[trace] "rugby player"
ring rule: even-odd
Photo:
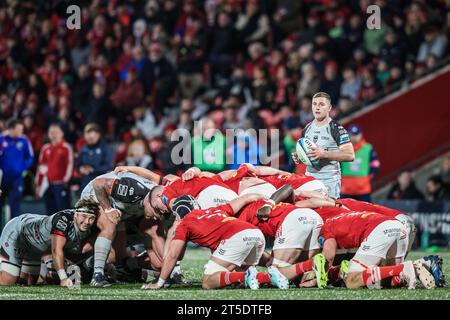
[[[204,270],[202,285],[203,289],[213,289],[228,286],[226,285],[243,283],[252,289],[259,289],[259,284],[257,277],[269,278],[267,274],[259,274],[253,266],[256,265],[264,252],[265,244],[264,236],[258,228],[251,224],[233,217],[242,207],[254,201],[267,198],[258,194],[247,194],[231,201],[227,204],[207,209],[201,209],[197,201],[190,195],[183,195],[174,200],[172,208],[177,217],[180,221],[176,228],[174,237],[170,245],[169,252],[164,261],[160,276],[157,283],[144,285],[142,289],[158,289],[163,286],[189,240],[201,246],[209,248],[214,251]],[[248,270],[244,272],[232,272],[236,269],[241,267]]]
[[[16,283],[20,276],[24,277],[29,275],[29,284],[34,284],[39,274],[41,257],[45,254],[52,252],[53,263],[59,277],[61,287],[73,287],[73,282],[67,275],[65,268],[64,249],[75,249],[81,247],[83,240],[87,239],[91,233],[91,229],[99,215],[99,206],[91,200],[79,200],[76,204],[74,209],[64,210],[49,216],[30,214],[24,214],[9,221],[4,228],[0,241],[1,248],[0,285],[10,285]]]
[[[92,199],[101,206],[102,210],[97,221],[97,226],[100,231],[94,245],[94,272],[91,285],[98,287],[106,287],[110,285],[104,274],[105,263],[110,252],[113,239],[117,245],[117,259],[126,258],[125,220],[138,224],[138,228],[152,239],[152,247],[148,251],[149,256],[155,267],[159,267],[162,261],[165,238],[160,213],[153,208],[150,202],[150,191],[161,181],[160,176],[155,174],[151,180],[142,177],[131,172],[119,173],[111,172],[95,178],[82,190],[81,199]],[[144,217],[149,219],[141,219]]]
[[[426,288],[430,288],[434,282],[433,276],[428,272],[420,261],[413,263],[409,261],[404,262],[407,246],[407,232],[405,226],[399,221],[391,217],[373,212],[350,212],[333,217],[326,220],[320,232],[320,240],[323,244],[322,252],[329,264],[332,265],[336,253],[336,249],[341,248],[348,249],[357,247],[358,249],[355,255],[350,261],[345,281],[347,288],[358,288],[366,286],[370,288],[380,287],[380,281],[387,278],[398,276],[402,280],[406,282],[409,289],[414,289],[416,284],[416,274]],[[383,261],[387,266],[379,266]]]
[[[311,176],[323,182],[327,188],[329,197],[339,198],[341,189],[341,172],[339,162],[350,162],[354,160],[354,149],[347,131],[338,123],[334,120],[330,118],[331,104],[330,96],[326,93],[322,92],[318,92],[313,96],[312,103],[312,111],[314,116],[314,120],[306,125],[302,133],[302,137],[305,137],[317,144],[317,148],[308,152],[308,156],[313,160],[318,162],[317,166],[307,166],[306,175]],[[297,153],[292,154],[294,162],[299,163]]]
[[[257,211],[268,202],[263,201],[256,201],[243,208],[239,214],[239,219],[250,223],[258,227],[267,238],[273,240],[274,244],[272,250],[273,261],[268,270],[272,283],[280,289],[289,289],[289,281],[301,276],[306,272],[320,269],[325,270],[325,258],[321,255],[316,255],[320,249],[320,245],[318,241],[320,229],[323,223],[322,218],[313,210],[306,208],[301,208],[295,205],[286,203],[279,203],[272,207],[268,218],[262,220]],[[307,261],[296,263],[299,259],[302,252],[308,253],[309,260]],[[324,273],[317,271],[317,275],[319,276]],[[318,281],[319,288],[323,282]]]

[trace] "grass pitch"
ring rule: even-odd
[[[238,289],[202,290],[200,285],[203,268],[209,257],[209,250],[201,249],[188,249],[182,264],[185,276],[194,280],[194,286],[190,288],[176,287],[154,291],[146,290],[140,290],[141,284],[131,284],[115,285],[109,288],[99,289],[84,285],[79,290],[71,290],[54,286],[46,286],[24,287],[18,286],[0,287],[0,299],[15,300],[75,300],[79,299],[84,300],[182,300],[190,299],[219,300],[295,300],[299,299],[306,300],[310,299],[327,300],[357,300],[361,299],[370,300],[374,299],[391,300],[422,300],[439,299],[450,300],[450,288],[446,288],[430,290],[420,289],[413,290],[401,289],[369,290],[365,289],[351,290],[343,288],[315,289],[311,288],[307,289],[292,288],[288,290],[271,289],[249,290]],[[437,253],[443,256],[446,279],[450,279],[450,252]],[[409,255],[408,259],[416,259],[427,254],[420,252],[414,252]]]

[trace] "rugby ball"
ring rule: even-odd
[[[307,154],[309,150],[313,149],[317,147],[315,143],[312,141],[306,138],[300,138],[297,142],[296,147],[296,151],[299,161],[308,166],[314,166],[318,164],[318,162],[310,159]]]

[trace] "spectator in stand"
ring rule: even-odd
[[[71,178],[74,167],[74,157],[72,147],[64,139],[64,133],[60,125],[56,124],[51,124],[48,130],[48,137],[50,142],[44,145],[40,151],[36,179],[36,195],[39,199],[43,196],[45,200],[46,210],[47,214],[50,215],[56,212],[61,211],[70,207],[70,198],[68,184]]]
[[[107,132],[107,123],[108,117],[113,114],[113,106],[111,102],[106,93],[106,88],[103,82],[96,81],[92,87],[92,92],[89,92],[88,99],[86,105],[86,111],[83,113],[85,121],[82,123],[97,123],[100,127],[103,132]]]
[[[271,109],[274,96],[274,92],[275,88],[274,85],[268,77],[265,69],[256,65],[253,70],[253,74],[252,91],[253,98],[256,103],[257,108]]]
[[[142,69],[146,61],[146,57],[142,46],[138,45],[138,46],[134,47],[132,51],[132,60],[130,60],[127,64],[123,66],[120,72],[120,80],[124,81],[125,80],[127,79],[127,75],[129,70],[133,68],[133,70],[137,72],[137,73],[141,75]]]
[[[86,185],[97,176],[105,173],[111,170],[113,166],[112,164],[113,158],[112,151],[106,142],[101,139],[101,132],[99,126],[94,123],[88,123],[84,129],[84,137],[86,144],[80,149],[76,163],[76,167],[81,176],[81,181],[80,190],[83,190]]]
[[[241,44],[243,44],[242,48],[245,48],[245,46],[252,42],[259,41],[264,42],[267,40],[266,37],[270,30],[269,20],[268,16],[261,12],[258,4],[258,0],[248,0],[246,3],[245,12],[241,12],[238,16],[235,26],[238,32],[238,36]]]
[[[183,37],[183,42],[178,46],[177,55],[177,65],[178,79],[182,96],[186,98],[192,98],[203,85],[204,80],[203,77],[203,49],[199,41],[192,32],[187,32]]]
[[[355,151],[355,157],[354,161],[341,163],[342,181],[342,198],[352,198],[363,201],[371,202],[371,195],[372,189],[371,184],[372,180],[379,171],[380,163],[376,152],[373,148],[364,138],[361,127],[357,125],[350,125],[348,132]]]
[[[244,65],[245,75],[250,78],[255,76],[254,75],[254,71],[255,67],[258,67],[263,68],[266,66],[267,62],[264,56],[264,47],[262,43],[256,42],[251,44],[250,44],[248,48],[248,54],[250,58]]]
[[[436,201],[445,201],[450,200],[450,190],[448,186],[443,182],[440,176],[436,175],[429,177],[426,184],[426,191],[427,195],[426,199],[433,202]]]
[[[350,67],[345,67],[342,73],[344,81],[343,82],[341,87],[340,94],[341,97],[345,96],[350,98],[351,100],[356,101],[358,97],[361,86],[361,81],[360,77],[357,76],[354,69]]]
[[[37,150],[33,163],[37,163],[38,158],[39,154],[38,153],[41,149],[44,143],[45,134],[42,130],[40,126],[37,122],[34,113],[30,112],[25,113],[22,119],[24,127],[24,133],[28,138],[31,144],[33,150]]]
[[[441,58],[445,52],[447,44],[447,39],[445,35],[441,31],[440,33],[439,27],[431,24],[425,28],[425,37],[424,35],[425,40],[421,43],[417,57],[417,62],[426,62],[429,56],[433,55],[438,58]]]
[[[403,170],[397,178],[397,182],[390,188],[387,199],[394,200],[407,200],[424,199],[423,194],[417,189],[414,181],[411,176],[411,172],[407,170]]]
[[[341,96],[337,108],[337,113],[336,117],[339,118],[345,117],[346,116],[350,114],[354,109],[354,100],[347,96]]]
[[[302,76],[300,81],[298,85],[297,98],[300,99],[304,96],[308,95],[312,97],[312,95],[319,91],[320,85],[320,80],[316,72],[314,64],[310,63],[304,63],[301,69]]]
[[[311,103],[312,99],[312,95],[305,95],[301,98],[300,103],[300,109],[299,113],[301,126],[304,127],[310,122],[314,119],[314,117],[312,113]]]
[[[23,135],[24,127],[21,121],[16,119],[10,119],[7,125],[8,132],[0,135],[0,172],[1,188],[2,192],[0,204],[3,210],[6,199],[10,208],[10,212],[11,218],[17,217],[21,214],[20,207],[23,189],[23,173],[30,168],[33,163],[34,157],[30,142],[27,137]]]
[[[146,93],[150,93],[155,106],[158,108],[164,107],[168,99],[172,94],[175,88],[177,82],[175,70],[171,63],[163,56],[161,45],[158,43],[152,43],[149,47],[149,53],[148,58],[143,67],[140,76]]]
[[[89,102],[90,97],[93,84],[93,79],[88,65],[81,64],[78,69],[78,76],[75,84],[73,89],[72,100],[72,105],[78,119],[82,120],[82,117],[86,115],[90,111]]]
[[[127,149],[127,153],[126,164],[128,166],[136,166],[148,169],[150,170],[154,168],[153,160],[150,154],[150,152],[145,140],[139,139],[132,141],[129,145]]]
[[[192,165],[197,167],[203,171],[210,171],[216,173],[225,170],[225,137],[215,126],[214,122],[210,117],[205,117],[196,123],[196,127],[194,127],[194,134],[192,140],[192,156],[193,158]]]
[[[211,67],[211,75],[213,81],[217,81],[217,78],[224,78],[228,77],[231,71],[231,67],[233,60],[233,54],[236,48],[235,39],[236,31],[232,25],[229,15],[225,12],[221,12],[217,17],[216,24],[212,30],[210,42],[209,60]]]
[[[366,67],[365,67],[362,73],[362,85],[359,93],[358,100],[365,104],[366,105],[372,100],[375,98],[381,88],[381,86],[379,82],[376,78],[373,73],[372,67],[368,66]]]
[[[385,61],[390,67],[395,65],[400,66],[404,65],[405,55],[405,50],[403,42],[399,40],[397,35],[392,29],[387,34],[385,43],[381,49],[379,57],[380,59]]]
[[[130,67],[127,73],[125,81],[122,81],[117,89],[110,97],[111,101],[115,108],[115,113],[117,122],[116,126],[122,129],[121,133],[128,128],[131,121],[132,110],[136,107],[143,102],[144,94],[144,89],[140,80],[137,75],[136,67]]]
[[[166,121],[163,119],[158,123],[156,118],[152,111],[146,107],[142,104],[137,107],[133,109],[134,125],[133,130],[136,131],[136,136],[140,136],[145,138],[145,139],[149,140],[162,135],[165,124],[166,126]]]
[[[338,64],[334,61],[329,61],[325,67],[325,71],[324,78],[321,82],[320,91],[327,92],[330,96],[332,105],[337,104],[339,98],[342,80],[338,72]]]
[[[450,156],[446,156],[443,160],[441,164],[440,169],[439,175],[443,182],[449,186],[450,186]]]

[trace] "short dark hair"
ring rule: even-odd
[[[21,120],[16,118],[14,118],[10,119],[7,123],[7,127],[8,129],[12,129],[16,127],[17,125],[22,124],[22,121]]]
[[[97,218],[100,212],[99,208],[99,204],[92,199],[81,199],[76,202],[75,207],[76,209],[80,209],[82,208],[86,209],[86,213],[94,214]]]
[[[84,134],[91,132],[96,132],[100,134],[101,132],[99,125],[96,123],[87,123],[84,129]]]
[[[326,98],[329,102],[331,105],[331,99],[330,95],[324,92],[317,92],[317,93],[313,95],[312,99],[317,98],[322,98],[320,97]]]

